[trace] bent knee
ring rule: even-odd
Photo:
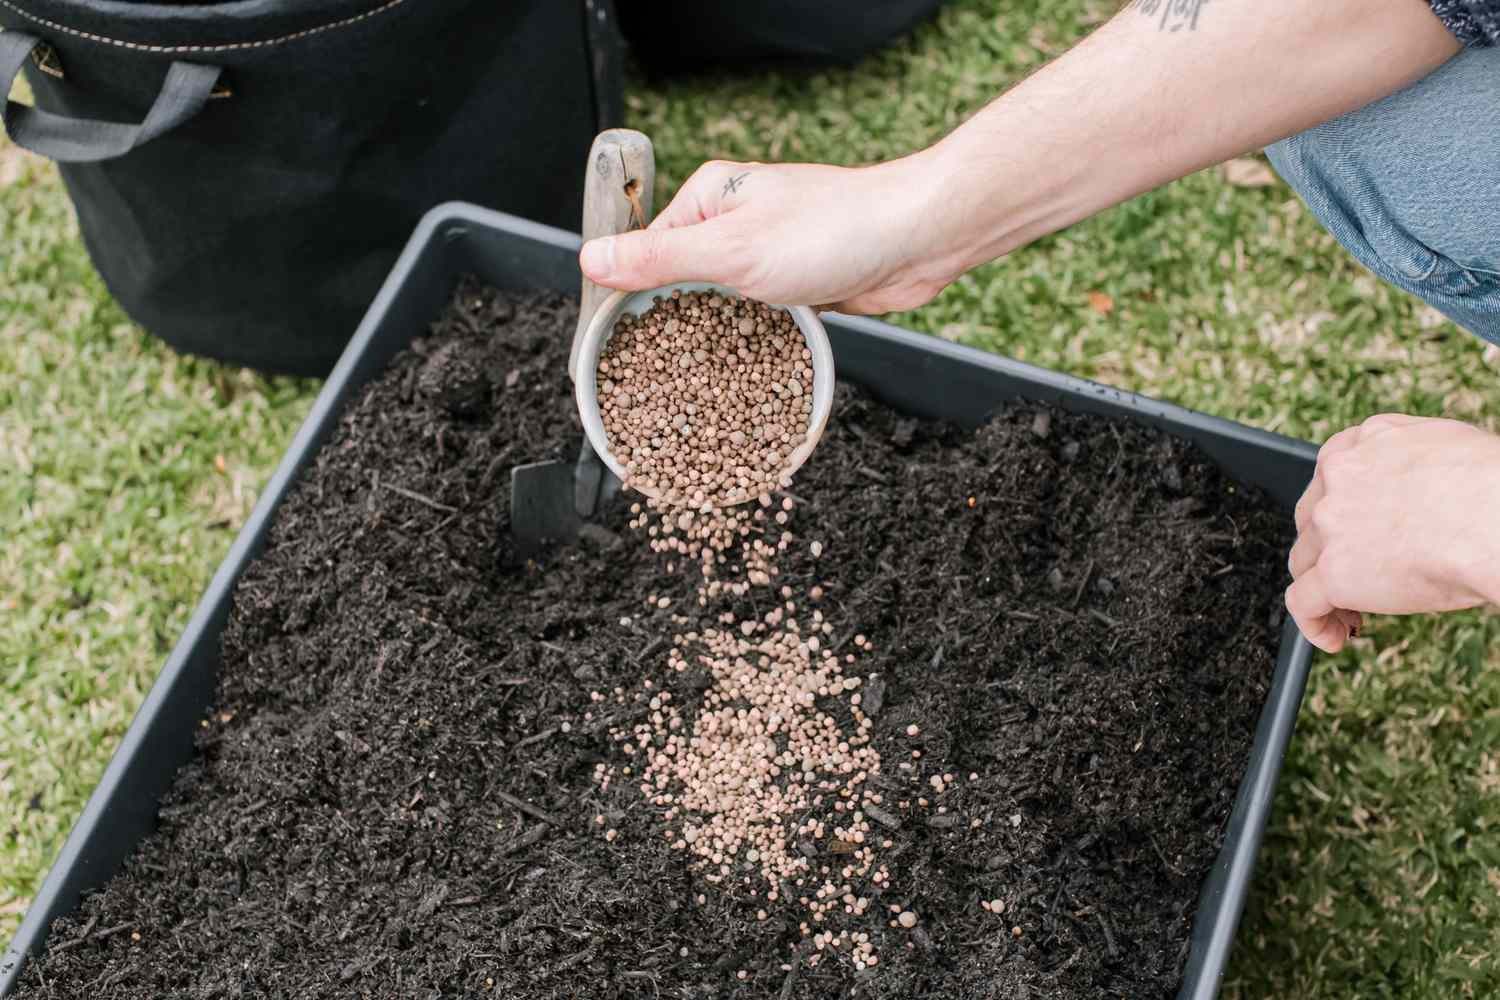
[[[1275,166],[1341,241],[1364,242],[1383,264],[1411,281],[1428,281],[1446,262],[1471,273],[1500,277],[1500,49],[1468,49],[1424,79],[1388,97],[1275,145],[1269,152]]]
[[[1422,298],[1472,331],[1500,343],[1500,49],[1473,49],[1463,53],[1425,79],[1385,99],[1276,144],[1267,151],[1275,167],[1337,239],[1378,276]]]

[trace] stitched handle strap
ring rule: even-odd
[[[218,67],[174,61],[150,111],[141,123],[135,124],[72,118],[6,100],[3,115],[4,126],[14,144],[38,154],[65,163],[97,162],[117,158],[193,118],[207,101],[222,70]],[[39,39],[21,32],[0,31],[0,83],[9,91]]]

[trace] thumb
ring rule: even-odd
[[[710,223],[667,229],[649,229],[588,241],[580,252],[580,266],[585,276],[602,286],[633,291],[649,289],[677,281],[707,281],[731,285],[738,269],[723,252],[724,240]]]

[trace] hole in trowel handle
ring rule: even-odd
[[[641,199],[642,184],[639,178],[630,178],[623,186],[624,193],[631,206],[631,229],[646,229],[645,211]]]

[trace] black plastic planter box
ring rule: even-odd
[[[129,729],[0,963],[0,998],[11,992],[25,956],[39,952],[52,921],[76,908],[81,894],[104,884],[155,823],[157,802],[192,749],[193,734],[215,694],[221,636],[238,576],[256,555],[281,499],[334,427],[339,409],[437,316],[463,273],[474,273],[499,288],[578,290],[577,235],[463,204],[435,208],[420,226],[372,306],[208,589]],[[1311,445],[863,319],[829,315],[826,319],[840,378],[865,386],[888,403],[911,414],[977,425],[1002,401],[1017,397],[1054,402],[1066,408],[1142,421],[1195,442],[1241,482],[1263,488],[1289,510],[1311,477],[1317,450]],[[1247,774],[1239,790],[1223,848],[1202,889],[1180,999],[1207,1000],[1218,993],[1305,684],[1312,649],[1287,621],[1271,692],[1260,718]]]

